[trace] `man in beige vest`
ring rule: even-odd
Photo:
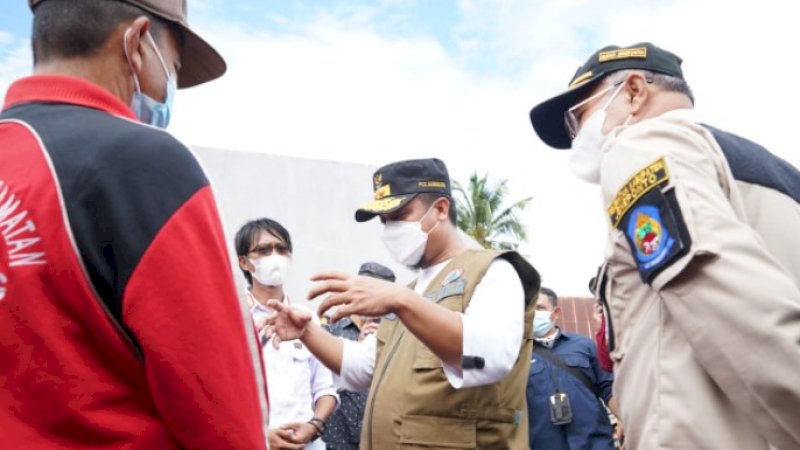
[[[609,327],[615,375],[615,393],[626,430],[628,449],[800,449],[800,259],[800,172],[759,145],[700,123],[693,112],[693,96],[682,74],[680,57],[647,42],[624,48],[609,46],[598,51],[576,72],[567,91],[536,106],[530,113],[534,128],[545,143],[556,148],[571,148],[570,166],[579,178],[601,184],[610,227],[602,292],[610,307]]]
[[[420,271],[417,279],[410,287],[362,276],[328,273],[312,277],[320,283],[309,293],[309,298],[331,293],[320,306],[320,314],[337,305],[333,320],[353,314],[384,316],[377,334],[359,343],[333,337],[300,312],[274,302],[278,313],[267,321],[267,333],[275,341],[298,338],[325,364],[338,374],[343,388],[355,390],[370,386],[362,430],[361,448],[379,450],[396,448],[527,449],[527,417],[525,393],[532,342],[531,325],[539,283],[538,273],[518,253],[467,249],[458,234],[448,172],[443,162],[436,159],[401,161],[380,168],[374,175],[374,199],[356,212],[356,220],[362,222],[379,216],[384,225],[383,242],[398,262]]]

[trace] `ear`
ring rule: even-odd
[[[245,256],[239,256],[238,259],[239,265],[242,270],[250,272],[253,268],[251,263],[249,262]]]
[[[124,45],[123,50],[127,52],[126,58],[129,62],[131,70],[139,77],[142,69],[144,56],[143,45],[146,39],[146,34],[150,28],[150,19],[144,16],[140,16],[125,27],[123,34]]]
[[[560,317],[562,311],[560,306],[556,306],[553,310],[551,314],[551,320],[554,322],[556,322]]]
[[[441,197],[437,199],[435,207],[438,218],[443,221],[448,219],[449,215],[450,199],[446,197]]]
[[[629,74],[625,82],[624,94],[628,97],[631,105],[631,115],[635,117],[637,113],[641,112],[649,99],[650,92],[648,89],[648,83],[646,78],[643,73],[634,72]]]

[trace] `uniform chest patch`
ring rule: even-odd
[[[428,292],[423,295],[424,297],[437,303],[448,297],[464,294],[466,289],[466,279],[455,279],[457,280],[432,291]]]
[[[675,240],[665,228],[658,208],[648,205],[633,208],[627,224],[627,234],[636,251],[636,260],[646,268],[656,264],[667,255],[669,251],[675,244]]]
[[[624,233],[641,278],[646,283],[650,284],[657,274],[670,265],[688,251],[690,244],[690,238],[673,188],[668,188],[669,176],[665,161],[661,158],[640,171],[622,188],[609,208],[609,217],[615,227]]]
[[[445,276],[442,282],[441,283],[442,286],[444,286],[455,281],[463,275],[464,270],[462,268],[458,268],[453,270]]]

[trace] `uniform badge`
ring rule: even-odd
[[[462,268],[458,268],[453,270],[446,275],[441,283],[442,287],[453,282],[459,279],[463,274],[464,270]]]
[[[302,350],[303,348],[303,346],[301,342],[295,341],[294,344],[294,348],[298,350]]]
[[[634,208],[631,213],[626,232],[636,251],[636,259],[644,268],[648,268],[664,258],[675,244],[675,240],[664,227],[659,210],[653,206],[645,205]]]
[[[669,175],[665,161],[661,158],[640,171],[620,190],[609,209],[609,217],[613,225],[624,233],[643,282],[650,284],[656,275],[686,253],[690,246],[690,237],[685,225],[675,193],[673,188],[668,189]]]

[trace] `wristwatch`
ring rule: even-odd
[[[314,417],[307,422],[315,427],[317,431],[312,440],[315,440],[321,436],[324,432],[326,428],[326,424],[321,418]]]

